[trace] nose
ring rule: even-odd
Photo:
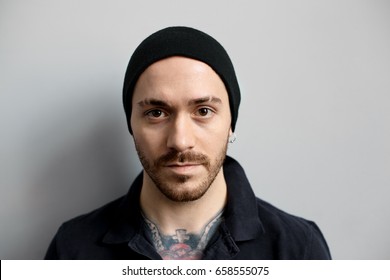
[[[171,126],[169,127],[167,144],[168,148],[173,149],[179,152],[183,152],[192,149],[195,145],[195,137],[194,128],[190,117],[182,114],[176,116],[172,121]]]

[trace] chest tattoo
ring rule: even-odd
[[[221,211],[217,216],[212,219],[204,228],[201,234],[194,234],[188,233],[186,229],[176,229],[176,233],[173,235],[162,235],[159,230],[157,225],[145,218],[146,223],[150,231],[150,235],[154,246],[156,250],[164,260],[189,260],[202,259],[203,255],[203,252],[212,236],[223,219]]]

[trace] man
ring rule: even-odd
[[[231,60],[225,50],[215,39],[200,31],[185,27],[171,27],[156,32],[143,41],[134,52],[128,66],[124,82],[123,99],[129,130],[133,137],[137,152],[144,169],[136,179],[127,195],[97,210],[64,223],[58,231],[47,252],[46,259],[330,259],[330,254],[327,245],[318,227],[312,222],[288,214],[255,197],[252,189],[241,166],[233,159],[226,156],[228,143],[235,140],[234,131],[237,119],[240,100],[240,91]]]

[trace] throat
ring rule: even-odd
[[[148,234],[156,250],[164,260],[191,260],[202,259],[206,248],[211,238],[217,230],[223,219],[222,211],[204,226],[200,234],[189,233],[186,228],[179,228],[175,230],[175,234],[169,235],[162,235],[157,224],[144,217],[146,223],[148,227]]]

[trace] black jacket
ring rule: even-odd
[[[227,157],[224,166],[224,173],[228,188],[228,201],[224,214],[224,220],[204,251],[204,259],[330,259],[330,252],[323,236],[315,223],[286,213],[276,208],[263,200],[256,198],[252,189],[241,166],[234,159]],[[73,219],[63,224],[59,229],[48,249],[45,259],[162,259],[143,233],[146,227],[140,212],[139,197],[142,184],[142,178],[140,174],[135,180],[127,195],[116,200],[92,212]]]

